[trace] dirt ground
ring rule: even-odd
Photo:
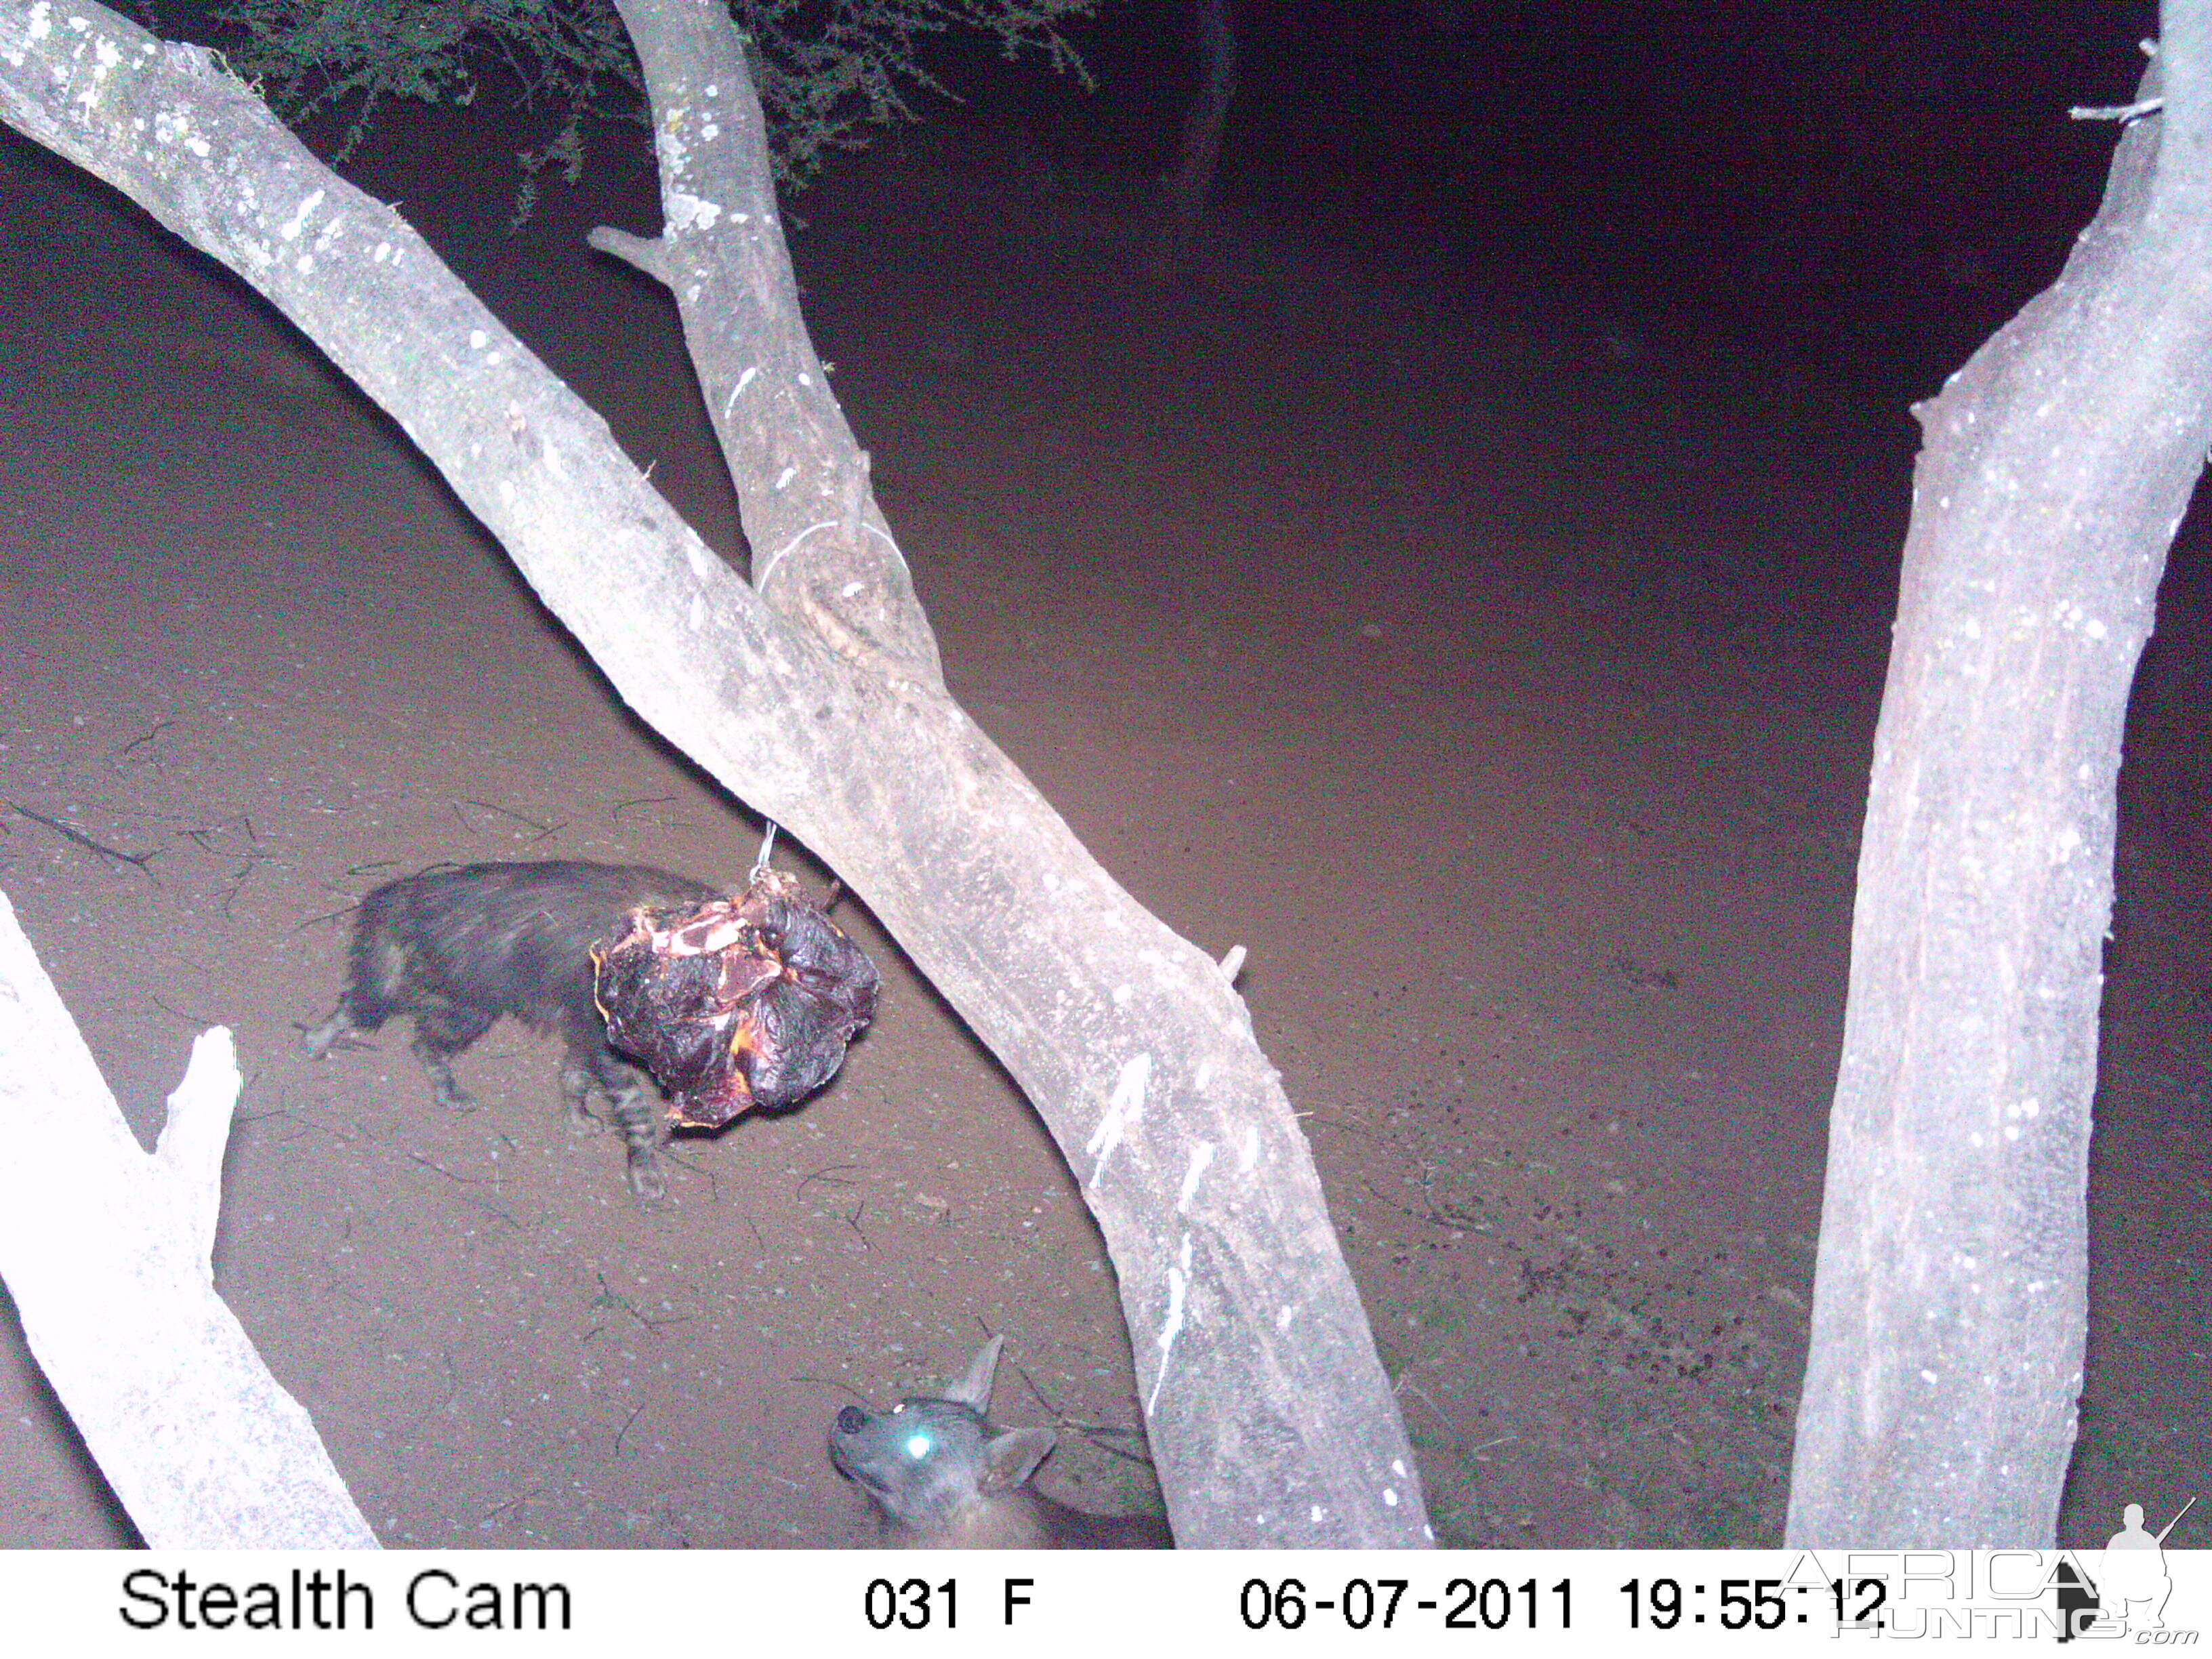
[[[808,312],[935,622],[953,690],[1142,902],[1209,951],[1249,948],[1242,988],[1305,1122],[1446,1543],[1497,1547],[1778,1543],[1844,994],[1852,877],[1915,433],[1903,405],[1941,379],[1903,295],[1832,341],[1650,280],[1585,281],[1558,244],[1474,248],[1423,221],[1233,198],[1175,294],[1144,292],[1127,189],[1021,179],[891,150],[850,167],[800,204]],[[1095,1510],[1156,1502],[1113,1429],[1139,1422],[1111,1267],[1048,1138],[992,1060],[849,899],[839,915],[886,969],[883,1012],[832,1088],[797,1115],[681,1143],[665,1211],[631,1204],[614,1138],[574,1142],[558,1121],[554,1050],[503,1026],[459,1064],[479,1110],[436,1107],[398,1030],[315,1064],[296,1045],[336,995],[348,905],[377,880],[441,860],[577,855],[741,878],[759,826],[637,725],[394,429],[246,289],[9,135],[0,135],[0,881],[143,1139],[198,1030],[231,1025],[248,1076],[231,1158],[217,1281],[277,1377],[306,1404],[379,1535],[415,1547],[827,1547],[872,1542],[872,1519],[823,1454],[836,1409],[933,1388],[1003,1330],[1000,1417],[1064,1425],[1046,1485]],[[2131,1500],[2162,1520],[2212,1484],[2207,1178],[2206,678],[2212,619],[2203,526],[2176,551],[2129,752],[2096,1165],[2091,1364],[2064,1540],[2100,1545]],[[653,224],[641,161],[503,236],[500,204],[439,199],[430,143],[362,169],[580,394],[714,544],[743,544],[662,297],[580,246],[587,223]],[[0,1543],[113,1546],[132,1537],[9,1321],[0,1322]],[[2168,1542],[2212,1540],[2201,1509]]]

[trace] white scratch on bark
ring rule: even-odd
[[[1121,1067],[1106,1111],[1086,1144],[1085,1150],[1096,1158],[1090,1184],[1096,1189],[1112,1152],[1121,1141],[1128,1127],[1142,1121],[1144,1101],[1152,1065],[1150,1053],[1141,1053],[1127,1060]]]
[[[753,585],[757,589],[765,584],[770,573],[780,562],[810,537],[820,531],[841,528],[839,520],[823,520],[805,526],[782,548],[778,550],[757,568]],[[860,526],[864,532],[874,535],[890,548],[894,557],[904,565],[903,556],[892,537],[872,524]],[[787,484],[796,469],[789,469],[778,478],[775,487],[780,489]],[[738,384],[742,386],[744,378],[750,378],[753,371],[748,370]]]
[[[301,235],[306,219],[325,200],[325,192],[319,187],[303,198],[292,218],[279,228],[279,234],[286,240],[295,240]]]
[[[1182,1328],[1193,1248],[1190,1234],[1184,1233],[1178,1262],[1168,1269],[1169,1305],[1158,1340],[1162,1358],[1146,1406],[1148,1416],[1155,1408],[1160,1390],[1167,1376],[1173,1346]]]
[[[1210,1143],[1201,1142],[1194,1149],[1182,1183],[1177,1203],[1178,1213],[1186,1213],[1206,1171],[1214,1158],[1214,1148]]]

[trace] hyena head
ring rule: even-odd
[[[962,1378],[939,1397],[914,1397],[878,1415],[853,1405],[840,1410],[829,1437],[829,1455],[839,1472],[866,1492],[880,1510],[896,1543],[927,1548],[1149,1548],[1171,1546],[1165,1526],[1152,1516],[1098,1516],[1070,1508],[1036,1492],[1029,1483],[1057,1441],[1048,1428],[1000,1429],[985,1414],[1004,1338],[994,1336],[979,1352]]]

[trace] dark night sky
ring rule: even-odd
[[[2063,115],[2068,104],[2121,100],[2141,71],[2135,42],[2156,30],[2150,0],[2023,0],[2001,5],[1948,0],[1656,0],[1649,4],[1598,0],[1230,0],[1243,73],[1223,160],[1226,174],[1316,167],[1350,170],[1443,190],[1474,170],[1510,170],[1618,180],[1639,191],[1701,168],[1827,173],[1844,167],[1978,172],[2028,165],[2070,165],[2105,148]],[[1189,0],[1105,0],[1096,21],[1071,29],[1098,77],[1092,97],[1030,66],[1010,70],[986,42],[946,35],[928,53],[968,107],[924,106],[933,119],[959,126],[1019,121],[1044,129],[1066,162],[1156,171],[1164,165],[1195,70]],[[163,31],[221,42],[210,0],[154,0]]]
[[[1231,167],[1312,162],[1395,172],[1444,170],[1470,156],[1492,166],[1648,176],[1688,164],[1814,170],[1857,159],[1894,165],[1975,166],[2029,154],[2063,159],[2084,150],[2063,112],[2072,102],[2118,100],[2141,72],[2135,41],[2156,30],[2154,5],[2096,0],[1974,6],[1935,0],[1773,0],[1773,3],[1596,3],[1595,0],[1385,0],[1366,5],[1234,0],[1244,76],[1228,155]],[[1133,161],[1146,140],[1172,137],[1171,101],[1191,76],[1184,5],[1109,4],[1084,38],[1103,88],[1088,124],[1118,135]],[[960,77],[979,105],[996,101],[988,64]],[[1064,110],[1079,100],[1062,93],[1048,100]]]
[[[2043,0],[1998,6],[1929,0],[1767,0],[1767,3],[1602,3],[1601,0],[1384,0],[1364,5],[1231,0],[1240,36],[1241,84],[1222,150],[1225,191],[1320,185],[1462,241],[1474,261],[1564,234],[1601,237],[1632,283],[1655,271],[1680,284],[1704,267],[1725,288],[1811,272],[1816,288],[1897,290],[1901,271],[2020,274],[1992,284],[1991,323],[2047,280],[2100,197],[2112,128],[2068,118],[2069,105],[2122,102],[2133,94],[2157,9],[2145,0]],[[1064,167],[1160,172],[1170,163],[1182,104],[1196,78],[1187,5],[1110,4],[1081,36],[1101,88],[1091,98],[1035,73],[1011,74],[985,55],[953,51],[947,76],[970,100],[932,120],[979,137],[1023,127]]]
[[[1725,310],[1771,334],[1774,321],[1863,314],[1872,304],[1942,317],[1940,337],[1917,341],[1914,372],[1952,364],[2051,276],[2100,197],[2112,129],[2067,118],[2069,105],[2124,101],[2142,70],[2137,42],[2157,24],[2149,0],[2031,0],[1996,6],[1943,0],[1679,0],[1634,4],[1600,0],[1229,0],[1240,40],[1241,83],[1224,138],[1218,188],[1225,198],[1261,198],[1330,227],[1364,220],[1375,250],[1411,235],[1437,263],[1460,270],[1561,271],[1563,285]],[[1091,95],[1032,63],[1007,66],[981,38],[939,40],[928,61],[964,100],[917,100],[927,125],[887,142],[961,167],[994,171],[1017,153],[1066,174],[1158,175],[1171,164],[1184,105],[1197,81],[1193,0],[1108,0],[1098,19],[1073,31],[1099,82]],[[517,129],[517,148],[550,135],[542,113]],[[611,150],[636,147],[635,129],[599,134]],[[456,185],[479,193],[503,157],[487,166]],[[205,0],[173,0],[165,21]]]

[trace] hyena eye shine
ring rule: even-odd
[[[414,1021],[412,1047],[440,1102],[457,1110],[474,1104],[455,1079],[450,1063],[506,1015],[541,1033],[559,1033],[567,1046],[558,1082],[572,1123],[580,1129],[597,1126],[588,1099],[601,1094],[626,1141],[628,1184],[641,1201],[665,1197],[665,1180],[655,1156],[669,1129],[644,1074],[611,1048],[594,997],[593,945],[622,933],[635,910],[686,908],[723,896],[718,889],[653,867],[561,860],[533,863],[489,863],[428,871],[379,886],[363,897],[356,912],[344,988],[331,1014],[304,1034],[304,1052],[315,1059],[402,1014]]]

